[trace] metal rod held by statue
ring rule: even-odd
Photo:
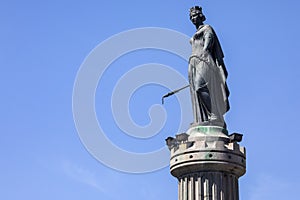
[[[178,89],[171,92],[170,92],[162,97],[162,104],[164,104],[164,98],[168,97],[186,88],[190,86],[191,85],[187,85],[183,87]]]

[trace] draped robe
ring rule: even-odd
[[[224,56],[217,36],[212,28],[208,25],[201,25],[191,39],[190,42],[192,46],[192,54],[189,60],[189,66],[188,70],[191,96],[193,108],[194,122],[195,125],[208,125],[226,127],[223,115],[229,110],[229,105],[228,101],[229,91],[226,83],[227,71],[223,61]],[[206,98],[205,98],[198,93],[206,94]]]

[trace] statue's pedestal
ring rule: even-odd
[[[245,148],[240,146],[237,142],[241,140],[241,136],[240,134],[228,136],[227,131],[219,127],[207,126],[203,127],[199,126],[195,126],[190,128],[186,133],[176,135],[176,138],[168,138],[167,141],[168,146],[171,152],[170,167],[171,174],[178,179],[178,192],[179,200],[239,200],[238,187],[238,178],[245,174],[246,168],[246,161]]]

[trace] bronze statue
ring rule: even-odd
[[[216,34],[212,27],[203,23],[206,18],[202,12],[202,8],[198,6],[190,8],[190,20],[195,25],[197,30],[191,39],[190,42],[192,46],[192,54],[189,59],[189,63],[188,72],[192,102],[194,119],[193,125],[210,126],[218,126],[226,128],[226,124],[223,116],[229,109],[229,105],[228,101],[229,91],[226,83],[227,73],[223,60],[224,56],[218,39]]]

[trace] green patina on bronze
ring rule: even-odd
[[[228,135],[228,131],[225,129],[220,127],[212,126],[198,126],[193,129],[197,130],[199,132],[206,134],[212,134],[212,135],[217,133],[221,133],[220,132],[225,134]]]

